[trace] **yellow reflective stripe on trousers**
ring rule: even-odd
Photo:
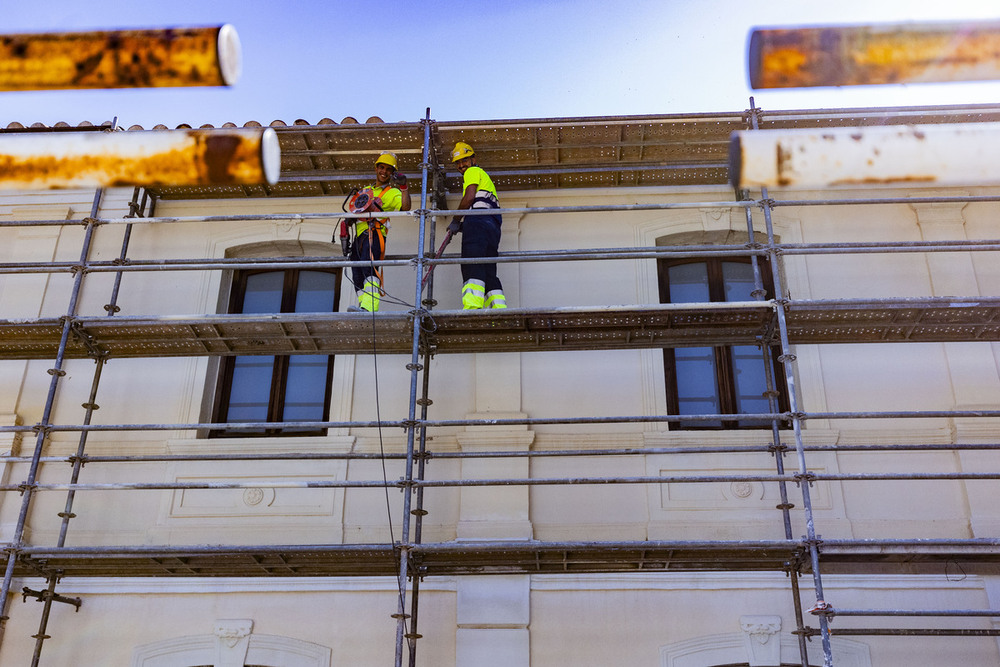
[[[505,295],[502,290],[492,290],[486,294],[485,303],[485,308],[502,309],[507,308],[505,297]]]
[[[479,309],[483,308],[485,300],[485,282],[475,279],[470,279],[463,284],[462,291],[462,301],[463,309]]]
[[[381,290],[379,280],[373,277],[369,277],[365,281],[363,288],[358,294],[358,300],[360,308],[369,312],[377,312],[379,307]]]

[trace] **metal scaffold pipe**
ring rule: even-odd
[[[560,486],[646,484],[692,484],[748,482],[766,483],[771,482],[799,484],[803,482],[847,481],[982,480],[1000,480],[1000,472],[978,473],[894,473],[818,474],[814,473],[759,475],[645,476],[603,477],[458,479],[389,481],[379,480],[326,480],[322,479],[279,482],[256,481],[252,482],[234,482],[70,483],[33,484],[31,488],[36,492],[65,490],[70,491],[165,490],[175,489],[196,490],[224,490],[262,488],[288,489],[373,488],[446,488],[502,486]],[[0,484],[0,491],[24,491],[25,484]]]
[[[906,83],[993,80],[1000,78],[1000,21],[901,23],[862,25],[754,29],[749,37],[748,60],[751,87],[757,89]]]
[[[457,452],[424,450],[417,454],[418,461],[441,459],[568,458],[603,456],[699,455],[709,453],[766,453],[772,451],[773,445],[734,445],[728,446],[575,449],[559,450],[516,450]],[[40,463],[71,463],[78,458],[85,464],[169,462],[187,461],[200,462],[365,460],[403,460],[407,455],[402,452],[373,453],[367,452],[333,453],[299,452],[297,453],[219,454],[85,455],[79,457],[57,456],[42,456]],[[971,451],[1000,450],[1000,443],[977,443],[973,444],[893,444],[871,445],[807,445],[802,448],[808,452],[945,451]],[[27,463],[30,459],[24,456],[0,456],[0,464]],[[11,432],[10,427],[4,427],[0,432]]]
[[[782,300],[777,300],[775,312],[781,354],[778,359],[783,367],[785,375],[784,381],[786,390],[798,468],[798,476],[804,480],[810,473],[807,468],[802,432],[802,420],[799,405],[799,391],[795,377],[794,356],[789,340],[786,307]],[[813,586],[818,606],[825,604],[819,554],[810,487],[808,483],[799,484],[806,530],[805,540],[812,572]],[[762,204],[761,208],[764,218],[771,275],[775,294],[785,295],[782,258],[776,250],[776,236],[771,212],[769,191],[765,186],[760,188]],[[824,658],[824,667],[832,667],[833,661],[827,618],[820,616],[821,640]],[[759,131],[758,111],[751,96],[750,101],[751,110],[748,125],[755,133]],[[803,664],[807,662],[807,655],[802,655]],[[748,189],[736,187],[737,191]]]
[[[187,27],[133,30],[15,34],[0,36],[0,91],[12,91],[233,85],[240,77],[242,54],[238,36],[234,26],[228,24],[214,27]]]
[[[24,545],[24,538],[33,496],[32,486],[36,483],[41,466],[40,461],[49,433],[46,429],[39,429],[35,435],[35,443],[24,484],[20,507],[8,550],[7,561],[0,589],[0,646],[3,640],[8,616],[9,595],[14,573],[15,564],[18,556],[17,549]],[[49,371],[51,376],[41,417],[41,424],[50,425],[62,377],[66,375],[64,368],[65,353],[71,333],[70,318],[77,312],[84,282],[84,275],[80,272],[74,278],[66,313],[67,317],[63,324],[57,353],[53,366]],[[86,262],[92,249],[95,225],[90,222],[85,229],[79,260]],[[104,195],[104,189],[98,188],[94,195],[90,218],[97,218]],[[36,639],[35,663],[44,637],[41,632]]]
[[[832,616],[868,616],[917,617],[1000,617],[1000,610],[927,610],[869,609],[837,609],[833,610]]]
[[[597,205],[507,208],[495,210],[497,214],[525,215],[530,214],[675,210],[730,208],[758,208],[765,203],[760,200],[704,201],[615,205]],[[342,213],[303,213],[283,214],[284,213],[196,216],[152,216],[138,219],[122,218],[100,218],[95,221],[99,224],[139,224],[158,225],[165,224],[255,222],[273,223],[287,221],[325,220],[334,221],[342,217]],[[772,208],[845,205],[912,205],[938,203],[988,203],[1000,201],[1000,195],[968,195],[962,196],[855,197],[840,199],[790,199],[778,200],[768,199],[766,203]],[[81,220],[54,219],[50,220],[0,220],[0,227],[66,226],[83,224]],[[450,215],[445,211],[431,210],[379,212],[378,218],[406,218],[427,215],[434,218]],[[463,216],[489,215],[490,211],[468,210]],[[364,219],[376,217],[374,213],[352,216]]]
[[[270,258],[226,258],[101,261],[25,262],[0,263],[0,274],[55,273],[83,270],[93,273],[117,273],[171,271],[195,271],[249,269],[274,266],[290,269],[313,268],[350,268],[374,263],[324,257],[274,257]],[[688,246],[684,247],[664,246],[617,248],[613,247],[588,249],[502,252],[495,258],[428,257],[412,259],[390,254],[373,264],[379,266],[411,266],[419,263],[448,265],[491,262],[504,263],[519,263],[561,261],[602,261],[640,259],[666,259],[705,256],[732,257],[765,256],[769,250],[744,244],[737,246]],[[788,255],[822,255],[945,252],[1000,252],[1000,241],[982,240],[960,241],[922,241],[887,243],[812,243],[775,245],[778,251]]]
[[[734,187],[741,189],[768,187],[798,188],[863,187],[893,185],[914,185],[935,186],[996,184],[998,179],[993,148],[1000,139],[1000,123],[967,123],[958,124],[925,125],[745,131],[733,132],[730,145],[730,180]]]
[[[686,422],[715,422],[725,418],[750,423],[767,423],[775,419],[788,420],[793,417],[783,413],[707,413],[686,415],[628,415],[604,417],[568,417],[536,418],[405,420],[361,421],[305,421],[221,423],[217,422],[84,425],[78,424],[52,424],[44,428],[49,432],[113,432],[215,429],[225,427],[230,430],[252,432],[271,428],[308,429],[397,427],[407,429],[411,427],[510,426],[568,424],[592,424]],[[883,418],[906,419],[945,418],[1000,418],[1000,410],[941,410],[937,411],[835,412],[797,412],[794,417],[799,420],[820,419],[879,419]],[[0,432],[29,432],[35,430],[34,425],[0,426]]]
[[[967,629],[887,628],[839,628],[830,630],[830,635],[841,636],[925,636],[956,637],[993,637],[1000,636],[1000,629]],[[818,634],[817,630],[809,628],[806,632],[810,636]]]
[[[260,184],[277,182],[280,168],[280,150],[276,133],[272,128],[241,128],[236,129],[139,131],[44,134],[29,133],[0,135],[0,190],[13,190],[129,186],[158,186]]]

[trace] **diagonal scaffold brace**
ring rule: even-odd
[[[450,242],[455,235],[455,232],[450,229],[448,229],[446,236],[433,257],[433,259],[439,259]],[[422,280],[421,289],[425,287],[436,265],[432,264],[428,269]]]

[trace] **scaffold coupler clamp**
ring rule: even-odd
[[[28,587],[23,587],[22,594],[22,602],[26,603],[29,597],[35,598],[39,602],[43,602],[47,599],[57,602],[71,605],[75,607],[75,611],[78,612],[82,603],[81,598],[73,598],[57,594],[48,590],[34,590]]]
[[[802,487],[800,486],[804,483],[811,487],[816,480],[817,476],[816,474],[810,471],[803,473],[796,473],[794,477],[796,485]]]
[[[817,616],[827,616],[828,621],[832,621],[835,614],[835,610],[831,604],[821,599],[818,598],[814,606],[808,610],[808,613]]]

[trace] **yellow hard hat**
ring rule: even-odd
[[[462,142],[457,142],[454,147],[451,153],[451,161],[454,163],[464,158],[474,156],[474,151],[470,144]]]
[[[388,152],[384,152],[380,154],[375,163],[376,166],[381,163],[389,166],[396,170],[398,169],[397,159],[394,153]]]

